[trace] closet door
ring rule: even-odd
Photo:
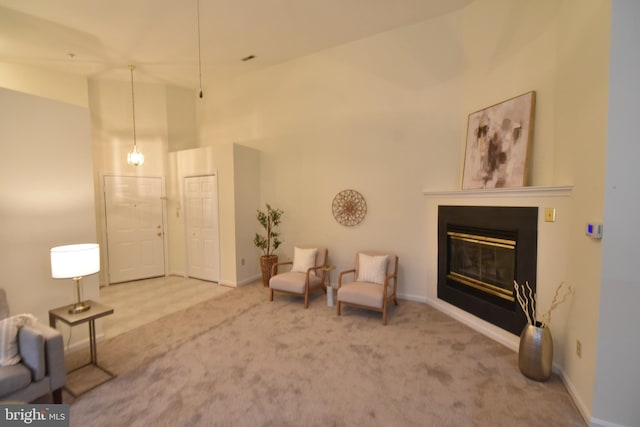
[[[187,241],[188,274],[191,277],[214,282],[218,282],[220,277],[218,211],[217,176],[213,175],[190,177],[185,178],[185,184]]]

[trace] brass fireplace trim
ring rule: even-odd
[[[454,272],[448,274],[448,278],[463,284],[480,290],[509,301],[514,302],[515,300],[513,291],[508,290],[461,274]],[[515,250],[516,240],[498,238],[465,233],[454,232],[448,231],[447,234],[451,239],[484,245]]]
[[[450,231],[446,234],[453,239],[467,241],[467,242],[476,243],[505,248],[510,249],[514,249],[516,244],[515,240],[497,238],[456,232],[450,232]]]
[[[465,285],[478,289],[482,291],[501,298],[515,303],[513,292],[485,282],[462,275],[458,273],[453,272],[448,274],[448,278],[456,281]]]

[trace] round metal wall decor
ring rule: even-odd
[[[347,189],[338,193],[333,200],[332,207],[333,214],[336,221],[345,226],[354,226],[360,223],[365,217],[367,210],[366,202],[363,196],[358,191]]]

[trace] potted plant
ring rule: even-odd
[[[260,224],[266,231],[266,236],[256,233],[254,240],[255,246],[261,250],[263,254],[260,258],[260,262],[263,284],[264,287],[268,287],[271,274],[272,266],[278,262],[278,257],[274,253],[282,242],[279,237],[279,232],[274,229],[280,224],[282,216],[284,212],[278,209],[273,209],[267,202],[266,207],[266,211],[257,210],[257,219]]]

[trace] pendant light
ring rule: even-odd
[[[138,151],[137,147],[136,134],[135,111],[134,82],[133,84],[133,71],[136,67],[132,65],[129,65],[131,76],[131,84],[132,106],[133,137],[133,149],[128,153],[127,158],[127,162],[129,165],[138,166],[144,164],[144,156],[142,152]]]

